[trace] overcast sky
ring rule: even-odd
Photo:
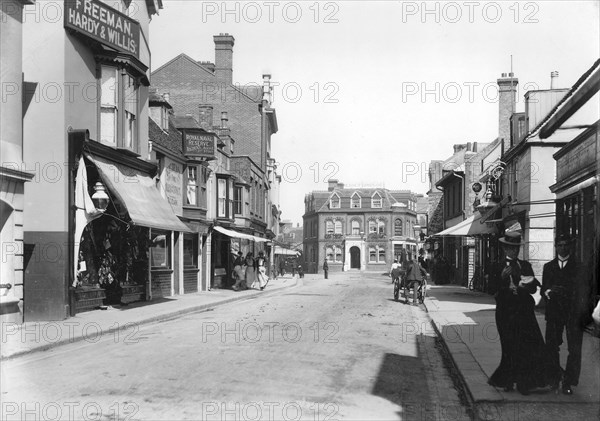
[[[339,2],[288,1],[228,2],[163,0],[164,8],[152,21],[150,29],[153,69],[157,68],[180,53],[185,53],[197,60],[214,60],[213,34],[228,33],[235,37],[233,79],[235,83],[261,83],[263,73],[270,73],[276,84],[274,100],[280,130],[272,138],[272,152],[283,178],[281,193],[282,218],[302,223],[304,195],[313,190],[325,190],[327,178],[336,178],[347,185],[376,186],[427,193],[427,166],[431,160],[449,158],[455,143],[494,141],[498,132],[497,80],[503,72],[509,72],[513,55],[513,71],[519,80],[517,111],[524,111],[523,94],[528,90],[549,89],[551,71],[559,71],[558,87],[569,88],[600,56],[599,12],[598,1],[477,2],[345,1]]]

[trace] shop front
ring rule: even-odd
[[[73,145],[78,151],[74,152],[76,172],[74,182],[72,230],[73,234],[73,277],[70,290],[70,302],[71,314],[107,305],[120,305],[174,295],[179,289],[180,278],[177,274],[180,260],[178,254],[179,242],[185,242],[185,235],[190,232],[189,228],[178,219],[165,199],[160,195],[153,177],[154,165],[131,157],[127,158],[100,144],[84,141],[81,145]]]
[[[238,231],[231,228],[226,228],[222,226],[215,226],[210,234],[212,241],[211,253],[212,271],[213,276],[211,282],[211,288],[227,289],[231,288],[235,282],[232,275],[233,271],[233,264],[238,253],[241,252],[245,258],[251,252],[255,259],[259,252],[264,252],[265,256],[270,256],[269,244],[271,240]]]

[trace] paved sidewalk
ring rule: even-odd
[[[268,295],[274,291],[294,286],[303,281],[296,276],[286,275],[277,279],[271,279],[264,291],[254,290],[236,291],[221,289],[214,289],[210,291],[175,296],[147,302],[132,303],[126,306],[109,306],[107,310],[96,310],[80,313],[75,316],[62,321],[48,322],[31,322],[20,325],[13,323],[2,323],[1,329],[0,358],[3,360],[83,340],[94,342],[107,335],[116,335],[118,331],[124,337],[129,333],[133,334],[139,325],[158,322],[176,318],[185,314],[202,311],[224,304],[257,296]],[[311,274],[304,277],[311,278]]]
[[[475,419],[492,420],[513,420],[598,419],[600,396],[600,340],[587,333],[584,334],[582,368],[579,385],[574,388],[574,394],[570,396],[551,392],[535,393],[525,396],[516,391],[506,392],[488,385],[487,381],[499,364],[501,355],[500,343],[495,322],[495,301],[493,296],[455,286],[433,286],[429,287],[427,300],[425,304],[435,328],[443,339],[454,365],[466,390],[467,398],[472,406]],[[567,354],[566,341],[561,348],[561,365],[565,367]],[[545,320],[542,312],[538,311],[537,316],[541,331],[545,333]]]

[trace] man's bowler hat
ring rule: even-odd
[[[504,237],[500,238],[499,241],[500,242],[506,245],[517,246],[523,245],[524,244],[521,240],[521,234],[517,232],[507,232]]]

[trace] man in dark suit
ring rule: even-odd
[[[553,388],[557,389],[562,376],[562,393],[569,395],[573,394],[572,386],[578,385],[581,368],[581,356],[583,333],[583,324],[585,315],[586,281],[578,262],[571,252],[572,240],[568,235],[562,234],[556,238],[555,245],[557,252],[557,257],[544,265],[543,272],[541,293],[546,301],[546,329],[545,338],[549,355],[550,373]],[[566,330],[568,353],[567,364],[564,373],[560,365],[559,350],[563,342],[562,338],[563,330]]]

